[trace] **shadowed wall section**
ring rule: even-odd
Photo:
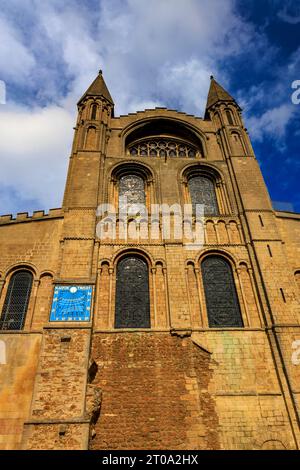
[[[164,333],[159,334],[137,333],[121,334],[94,334],[92,353],[93,358],[97,363],[99,369],[93,383],[102,389],[102,402],[100,418],[95,426],[96,435],[90,442],[91,449],[203,449],[216,449],[220,447],[218,439],[218,419],[216,414],[214,400],[208,392],[208,386],[211,379],[210,355],[203,351],[188,338],[181,338]]]

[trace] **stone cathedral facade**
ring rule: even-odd
[[[163,107],[115,117],[113,101],[100,73],[78,104],[78,115],[62,207],[49,212],[19,213],[15,219],[8,215],[0,216],[0,449],[298,449],[300,442],[299,422],[300,416],[300,214],[276,211],[273,207],[237,103],[212,77],[204,119]],[[156,205],[204,205],[204,245],[187,247],[184,238],[164,234],[160,212],[147,220],[136,214],[129,220],[138,235],[120,238],[121,217],[116,217],[116,232],[103,238],[97,236],[97,227],[107,215],[98,211],[101,203],[119,207],[123,195],[132,203],[143,203],[150,215]],[[171,226],[176,214],[170,213]]]

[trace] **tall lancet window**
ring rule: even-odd
[[[0,329],[5,330],[22,330],[24,326],[27,311],[32,287],[33,277],[31,273],[27,271],[19,271],[13,275],[10,280],[6,296],[0,322]]]
[[[224,258],[217,256],[210,256],[205,258],[201,266],[206,302],[209,325],[211,327],[219,328],[226,327],[242,327],[243,323],[232,271],[230,264]]]
[[[150,328],[150,309],[149,286],[149,282],[148,265],[144,260],[136,256],[127,256],[118,263],[117,269],[116,294],[115,328]]]
[[[193,209],[193,213],[196,213],[196,205],[199,204],[204,205],[204,216],[211,216],[218,215],[219,213],[218,205],[216,195],[214,183],[209,177],[198,175],[200,176],[195,176],[189,179],[188,183]]]
[[[231,110],[227,109],[229,110],[226,110],[226,113],[228,124],[233,126],[234,124],[233,116]]]
[[[123,208],[126,203],[129,207],[134,204],[141,204],[145,205],[146,201],[145,188],[145,183],[143,178],[136,175],[132,174],[130,175],[126,175],[121,177],[119,181],[119,208]]]
[[[93,104],[91,108],[91,120],[96,120],[97,114],[97,105],[95,104]]]

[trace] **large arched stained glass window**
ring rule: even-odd
[[[211,256],[204,259],[202,263],[202,272],[205,295],[209,325],[211,327],[242,327],[243,323],[238,299],[231,267],[229,263],[224,258],[217,256]]]
[[[5,330],[22,330],[24,326],[32,285],[33,277],[31,273],[27,271],[19,271],[13,275],[10,280],[6,296],[2,313],[0,324],[0,329]]]
[[[91,120],[96,120],[97,114],[97,105],[95,104],[93,104],[91,108]]]
[[[193,209],[193,213],[196,213],[196,205],[199,204],[204,205],[204,216],[211,216],[219,214],[218,205],[215,191],[214,182],[210,179],[208,177],[199,175],[200,176],[195,176],[189,179],[188,183],[190,192]]]
[[[146,262],[137,256],[127,256],[118,263],[117,269],[116,292],[116,301],[115,324],[115,328],[150,328],[150,310],[149,287],[149,283],[148,266]]]
[[[132,174],[130,175],[126,175],[121,177],[119,181],[119,208],[124,207],[125,203],[129,206],[135,204],[141,204],[145,205],[146,198],[145,193],[145,184],[143,178],[136,175]]]

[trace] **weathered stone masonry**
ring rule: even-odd
[[[212,78],[204,119],[164,108],[143,111],[123,116],[114,116],[114,104],[101,73],[78,103],[78,116],[62,208],[45,212],[0,217],[0,342],[5,351],[5,363],[0,363],[0,449],[299,449],[300,366],[292,361],[293,345],[300,337],[299,295],[300,291],[300,214],[274,211],[237,102]],[[155,221],[159,235],[158,239],[142,239],[142,227],[139,240],[118,239],[119,221],[117,221],[117,239],[98,240],[95,227],[101,218],[95,213],[100,203],[118,204],[120,193],[120,177],[133,174],[144,181],[146,206],[150,210],[152,204],[191,203],[190,178],[201,175],[214,183],[216,212],[204,218],[204,248],[187,250],[181,240],[163,238],[160,219]],[[115,328],[117,268],[124,255],[139,258],[148,268],[150,328]],[[210,256],[222,257],[231,271],[242,326],[209,327],[209,314],[201,263]],[[58,285],[88,285],[93,287],[91,322],[49,322],[54,289]],[[11,280],[16,273],[24,270],[32,274],[32,284],[24,323],[18,332],[2,322]]]

